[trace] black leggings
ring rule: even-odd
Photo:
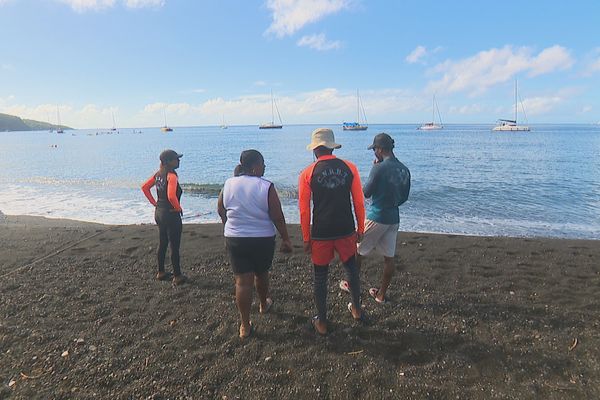
[[[174,275],[177,276],[181,274],[180,265],[180,256],[179,252],[182,232],[182,222],[180,213],[172,211],[168,209],[156,208],[155,213],[155,220],[158,225],[159,231],[159,245],[157,254],[158,260],[158,268],[159,272],[164,272],[165,268],[164,266],[167,248],[170,243],[171,250],[171,259]]]
[[[327,321],[327,286],[329,265],[321,266],[314,264],[314,296],[318,314],[318,319],[322,321]],[[352,299],[352,303],[356,309],[360,309],[360,282],[359,273],[354,255],[350,259],[343,263]]]

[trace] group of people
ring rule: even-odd
[[[300,173],[298,184],[300,221],[305,252],[311,256],[314,276],[314,297],[317,313],[311,322],[317,334],[326,335],[328,331],[327,318],[327,289],[329,265],[337,252],[347,277],[339,283],[339,288],[352,296],[347,308],[355,321],[365,321],[366,317],[360,301],[360,259],[374,251],[384,256],[384,268],[380,286],[369,290],[369,295],[379,304],[387,304],[386,294],[395,269],[394,260],[399,222],[399,206],[407,200],[410,190],[410,170],[394,156],[394,139],[386,133],[377,134],[368,149],[374,151],[375,159],[367,183],[362,186],[358,170],[353,163],[336,157],[333,152],[342,146],[335,142],[334,132],[326,127],[313,130],[308,148],[317,159]],[[280,201],[273,183],[263,178],[266,166],[262,154],[256,150],[244,150],[232,177],[226,180],[218,199],[217,211],[223,223],[227,251],[235,278],[236,302],[240,317],[239,336],[243,339],[253,336],[254,328],[249,317],[254,287],[259,296],[259,313],[268,313],[273,303],[269,288],[269,274],[275,250],[276,230],[281,236],[281,252],[292,252],[292,247]],[[183,284],[187,278],[180,272],[179,249],[182,228],[180,198],[181,191],[176,172],[182,155],[172,150],[166,150],[160,154],[161,167],[142,187],[144,194],[155,207],[155,219],[159,228],[158,269],[156,280],[172,280],[174,285]],[[166,272],[164,266],[166,251],[170,243],[173,276]],[[365,209],[365,198],[372,198],[368,213]],[[152,186],[156,186],[157,200],[151,193]]]

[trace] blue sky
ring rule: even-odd
[[[55,122],[57,105],[64,124],[76,127],[102,128],[111,126],[113,113],[120,127],[160,126],[166,109],[169,125],[217,125],[224,114],[228,124],[258,124],[270,120],[270,90],[275,94],[284,123],[338,123],[356,118],[356,92],[359,88],[369,123],[419,123],[431,120],[431,98],[435,92],[443,120],[448,123],[493,123],[496,119],[512,117],[514,80],[518,78],[520,94],[529,123],[573,122],[596,123],[600,121],[600,2],[527,1],[263,0],[0,0],[0,112],[46,121]]]

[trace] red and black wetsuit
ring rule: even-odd
[[[358,170],[353,163],[339,159],[332,155],[326,155],[318,158],[318,160],[306,168],[299,177],[299,202],[301,226],[304,241],[319,242],[334,241],[345,238],[355,237],[356,232],[363,234],[365,216],[364,199]],[[327,257],[321,257],[313,242],[313,261],[320,266],[328,263]],[[354,255],[355,250],[349,242],[348,246],[344,246],[340,255],[343,261]],[[353,207],[356,217],[357,229],[355,229],[354,217],[352,211]],[[311,229],[311,196],[313,204]]]
[[[141,188],[148,199],[155,207],[155,220],[159,228],[158,266],[159,272],[164,272],[164,263],[166,255],[166,251],[169,244],[171,248],[171,259],[175,276],[181,275],[179,251],[182,231],[182,222],[181,217],[182,209],[180,205],[180,201],[182,190],[178,182],[177,173],[170,172],[165,175],[157,173],[148,179]],[[157,196],[157,200],[154,199],[150,190],[154,186],[156,186]]]

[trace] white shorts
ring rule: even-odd
[[[383,224],[367,219],[365,225],[365,230],[363,239],[357,246],[358,255],[364,256],[368,255],[374,250],[385,257],[394,257],[395,255],[397,237],[399,224]]]

